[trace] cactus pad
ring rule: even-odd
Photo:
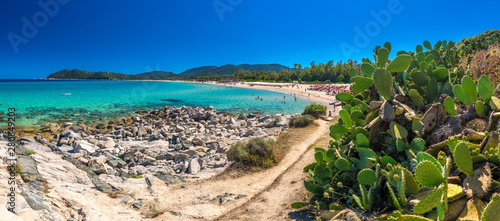
[[[432,103],[433,101],[437,99],[438,89],[438,87],[436,79],[432,78],[429,82],[428,86],[426,88],[426,94],[425,92],[426,99],[428,103]],[[431,67],[430,67],[431,69],[433,68]]]
[[[412,101],[413,106],[417,107],[421,107],[424,104],[423,99],[420,95],[417,90],[413,89],[411,89],[408,93]]]
[[[419,71],[413,71],[411,74],[413,81],[416,85],[421,86],[427,86],[429,82],[429,81],[426,75],[423,73]],[[421,62],[424,63],[425,61]],[[423,65],[422,63],[421,65]]]
[[[423,151],[425,148],[425,141],[421,138],[416,138],[412,140],[409,147],[414,153],[417,153]]]
[[[460,215],[459,214],[458,220],[480,220],[483,211],[486,206],[480,199],[470,199],[467,203],[466,207],[465,207]],[[498,216],[497,219],[495,220],[498,220]]]
[[[394,121],[393,120],[390,124],[390,128],[391,134],[394,138],[400,139],[405,138],[408,136],[408,133],[406,129],[405,128]]]
[[[336,124],[331,126],[330,129],[330,135],[333,139],[338,140],[340,140],[343,136],[343,135],[349,131],[349,129],[345,126],[339,123]]]
[[[390,100],[394,93],[393,90],[393,86],[392,84],[393,82],[391,74],[386,70],[384,69],[377,69],[374,73],[372,77],[376,88],[381,96],[386,100]]]
[[[475,109],[476,113],[480,115],[484,115],[485,113],[485,107],[483,102],[479,100],[478,100],[475,105]]]
[[[500,215],[500,195],[499,195],[496,193],[495,193],[492,198],[492,199],[489,204],[488,204],[484,210],[482,215],[481,218],[482,221],[495,221],[499,219]]]
[[[407,169],[405,168],[401,168],[402,173],[403,177],[403,183],[405,188],[405,192],[409,195],[412,195],[418,192],[420,187],[419,186],[411,172]]]
[[[442,167],[438,160],[431,155],[425,152],[419,152],[417,155],[417,160],[419,163],[424,161],[427,160],[433,163],[438,168],[441,173],[442,171]]]
[[[387,155],[380,158],[381,163],[383,166],[387,166],[387,164],[390,164],[394,166],[395,165],[397,165],[397,161],[395,160],[391,157]]]
[[[359,183],[366,185],[370,185],[376,182],[377,178],[377,177],[374,171],[370,169],[362,169],[358,174],[357,179]]]
[[[393,61],[391,61],[387,67],[387,70],[391,72],[398,72],[406,70],[410,64],[412,60],[411,56],[407,54],[404,54],[396,56]]]
[[[377,50],[378,63],[378,67],[385,67],[386,64],[388,60],[389,56],[389,50],[385,48],[381,48]]]
[[[464,142],[460,142],[455,148],[453,154],[455,162],[455,163],[460,170],[461,171],[470,176],[473,175],[473,165],[471,153],[469,149],[469,146]]]
[[[435,190],[426,196],[422,199],[415,205],[413,209],[414,213],[418,214],[422,214],[427,212],[431,210],[437,206],[441,201],[441,198],[443,194],[443,189],[444,188],[440,187]]]
[[[353,95],[349,93],[345,92],[342,92],[338,94],[337,93],[336,98],[337,100],[346,102],[351,100],[353,97]]]
[[[474,104],[477,100],[477,94],[478,94],[476,85],[471,77],[467,76],[464,76],[462,79],[462,86],[465,93]]]
[[[343,170],[349,170],[350,168],[350,164],[347,160],[343,158],[340,158],[335,161],[335,165],[338,169]]]
[[[430,161],[426,160],[424,161],[419,163],[415,171],[415,175],[416,179],[421,185],[429,187],[433,187],[443,183],[444,179],[441,172],[435,164]]]
[[[423,45],[426,49],[431,50],[432,50],[432,46],[430,42],[426,40],[423,42]]]
[[[463,103],[468,105],[472,105],[472,102],[468,95],[465,92],[462,86],[463,85],[455,85],[453,88],[453,92],[456,98],[462,102]]]
[[[357,76],[353,78],[354,82],[354,86],[353,84],[352,89],[355,93],[360,93],[367,89],[373,84],[373,80],[371,78],[365,77]]]
[[[438,81],[442,81],[446,79],[448,77],[449,73],[447,69],[445,68],[439,68],[433,71],[433,75]]]
[[[452,202],[461,198],[464,196],[463,189],[461,186],[454,184],[448,184],[447,197],[448,201],[451,202]]]
[[[432,221],[432,220],[425,217],[414,215],[402,215],[401,217],[396,220],[399,221]]]
[[[489,78],[485,75],[482,75],[478,81],[478,93],[482,100],[486,103],[488,103],[493,93],[493,86]]]
[[[455,117],[455,105],[453,99],[451,97],[447,97],[444,102],[445,109],[446,109],[449,114],[453,117]]]
[[[340,109],[339,115],[341,118],[343,122],[347,127],[351,127],[352,125],[351,118],[350,120],[350,115],[347,110],[342,109],[341,111]]]
[[[370,63],[364,63],[362,64],[361,65],[361,72],[367,77],[372,77],[372,76],[376,69],[377,68]]]
[[[492,109],[496,111],[500,111],[500,99],[496,97],[491,97],[491,99],[489,103]]]

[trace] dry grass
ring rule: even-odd
[[[43,193],[47,194],[51,191],[49,190],[55,187],[53,186],[48,186],[50,185],[46,182],[42,182],[41,185],[43,188]]]
[[[104,192],[111,198],[117,198],[117,196],[121,194],[122,195],[127,195],[133,198],[135,197],[135,194],[131,193],[126,193],[126,192],[122,190],[118,190],[116,191],[112,191]]]
[[[281,162],[288,152],[289,148],[296,145],[304,141],[304,135],[311,134],[315,132],[318,129],[319,125],[316,121],[306,127],[302,128],[291,128],[280,134],[280,135],[276,141],[276,146],[279,147],[275,149],[274,153],[277,163]],[[237,178],[250,173],[258,172],[263,170],[263,168],[250,166],[235,162],[231,165],[223,172],[210,179],[213,180],[217,180],[232,179]]]
[[[469,56],[470,57],[465,57],[460,61],[460,65],[465,69],[470,71],[473,75],[476,80],[480,78],[483,75],[487,75],[492,82],[498,82],[500,79],[500,45],[492,45],[485,51],[481,51]],[[467,65],[469,60],[471,61],[467,68]]]
[[[160,206],[156,203],[152,202],[153,203],[148,203],[147,207],[148,211],[146,212],[145,213],[146,218],[155,218],[163,214],[167,211],[166,209]]]

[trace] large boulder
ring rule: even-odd
[[[67,131],[66,134],[65,132],[63,136],[66,137],[73,138],[77,139],[75,138],[80,138],[80,135],[70,130],[71,131]]]
[[[95,152],[93,145],[85,141],[79,141],[75,143],[74,153],[82,153],[82,151],[86,151],[87,153],[91,154]]]
[[[194,174],[199,172],[201,169],[201,167],[198,161],[198,159],[191,159],[189,163],[188,170],[190,174]]]

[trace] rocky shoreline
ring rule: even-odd
[[[52,123],[44,124],[39,135],[22,137],[20,146],[16,148],[18,163],[22,168],[21,177],[26,185],[20,193],[25,198],[25,202],[34,210],[51,209],[43,199],[43,193],[54,180],[62,181],[77,192],[79,185],[91,186],[113,197],[119,196],[127,198],[127,202],[134,208],[140,209],[144,203],[142,200],[127,196],[138,185],[150,186],[158,182],[168,185],[192,179],[211,177],[223,171],[230,163],[225,153],[232,144],[239,141],[246,141],[255,137],[271,138],[276,139],[288,126],[288,121],[299,114],[257,116],[253,114],[243,115],[234,115],[223,112],[218,112],[211,107],[167,107],[158,110],[137,112],[135,116],[89,126],[80,124],[67,123],[63,125]],[[0,134],[0,155],[2,167],[7,166],[6,155],[7,134]],[[35,151],[29,154],[29,150]]]

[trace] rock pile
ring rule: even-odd
[[[275,138],[287,127],[288,121],[297,114],[288,115],[258,116],[251,114],[237,116],[222,112],[218,112],[211,107],[182,107],[167,107],[163,109],[144,112],[137,112],[138,116],[131,117],[115,121],[88,126],[81,124],[68,123],[61,125],[50,123],[43,125],[41,131],[54,135],[49,140],[41,136],[23,138],[23,143],[37,142],[46,146],[74,164],[80,169],[88,172],[89,177],[95,176],[99,179],[114,179],[118,177],[123,179],[148,175],[153,175],[161,179],[168,184],[178,182],[183,179],[176,175],[202,177],[222,171],[229,164],[225,152],[234,142],[247,140],[254,137]],[[110,187],[102,187],[99,189],[107,189]]]

